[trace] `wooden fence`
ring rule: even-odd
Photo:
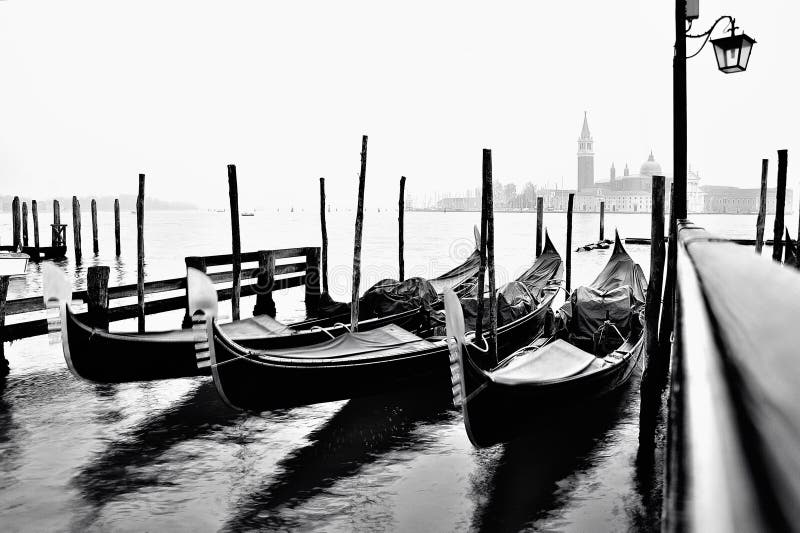
[[[241,253],[241,263],[259,262],[259,267],[241,269],[241,281],[255,280],[255,282],[241,285],[241,297],[258,294],[256,315],[260,312],[274,315],[274,304],[270,305],[272,292],[302,286],[306,287],[306,305],[315,305],[320,294],[319,275],[320,251],[319,247],[308,247]],[[145,301],[145,314],[152,314],[183,309],[187,308],[186,277],[145,282],[145,295],[153,295],[166,292],[183,290],[185,294]],[[47,319],[43,317],[4,325],[0,341],[10,341],[48,333]],[[44,311],[45,305],[41,296],[5,301],[5,315],[9,316]],[[233,255],[227,254],[185,258],[186,265],[205,271],[207,268],[232,265]],[[108,307],[107,316],[109,322],[135,318],[139,307],[137,303]],[[122,298],[137,297],[137,284],[108,287],[108,299],[112,301]],[[233,278],[232,269],[208,273],[214,284],[232,284]],[[233,287],[225,287],[217,290],[219,300],[231,300],[233,293]],[[86,290],[73,292],[73,299],[88,302],[89,296]],[[274,261],[283,259],[297,259],[291,263],[276,265]]]

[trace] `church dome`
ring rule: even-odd
[[[646,176],[663,175],[662,169],[660,164],[655,161],[652,150],[647,160],[642,164],[640,168],[640,176]]]

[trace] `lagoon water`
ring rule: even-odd
[[[89,384],[73,377],[65,365],[60,345],[42,336],[5,345],[12,371],[0,393],[0,526],[3,531],[201,531],[234,530],[423,531],[485,530],[646,531],[658,527],[664,431],[662,406],[654,426],[640,431],[638,377],[606,406],[587,406],[586,416],[561,421],[557,427],[539,428],[511,443],[477,451],[470,446],[459,414],[450,407],[446,391],[378,396],[250,415],[232,411],[221,402],[209,378],[112,385]],[[146,279],[153,280],[184,275],[184,256],[229,253],[229,214],[208,212],[150,212],[146,220]],[[406,275],[436,276],[463,260],[473,249],[472,226],[479,222],[479,213],[406,213]],[[288,213],[283,210],[241,218],[243,251],[319,245],[318,214],[310,210]],[[100,255],[93,258],[88,215],[83,224],[84,262],[76,267],[71,257],[62,264],[79,286],[88,265],[111,265],[111,285],[136,282],[135,214],[123,213],[123,255],[118,261],[113,254],[113,214],[100,212]],[[369,210],[365,215],[362,290],[382,278],[397,276],[397,212]],[[496,218],[496,257],[498,285],[513,278],[533,261],[535,213],[497,213]],[[332,212],[328,215],[330,291],[336,299],[348,300],[351,277],[353,212]],[[695,215],[692,220],[721,235],[753,239],[756,216]],[[649,237],[649,214],[606,214],[607,238],[618,227],[622,236]],[[611,250],[573,254],[573,286],[593,281]],[[302,288],[276,294],[278,319],[288,322],[304,317]],[[577,246],[597,240],[598,215],[575,213],[573,245]],[[41,294],[40,266],[31,264],[27,277],[12,279],[9,298]],[[564,253],[566,214],[547,213],[544,221],[559,252]],[[181,311],[147,317],[148,330],[180,327]],[[630,246],[629,253],[649,272],[649,246]],[[133,320],[112,325],[115,330],[134,330]],[[243,315],[249,315],[254,301],[247,297],[242,304]],[[9,224],[0,224],[0,236],[10,236]],[[765,226],[771,236],[772,217]]]

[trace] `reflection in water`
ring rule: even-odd
[[[221,427],[235,423],[241,415],[221,402],[211,381],[205,379],[201,384],[177,404],[153,417],[147,419],[121,437],[110,442],[100,454],[94,457],[74,476],[72,483],[79,491],[81,497],[89,506],[89,511],[76,526],[87,526],[93,522],[103,505],[123,495],[148,487],[168,485],[169,481],[161,478],[161,472],[156,468],[150,468],[164,452],[181,442],[216,431]]]
[[[438,423],[448,418],[450,406],[449,396],[438,392],[409,391],[399,394],[353,399],[348,402],[321,427],[310,434],[308,445],[293,452],[278,464],[279,473],[261,488],[251,491],[244,500],[235,505],[236,512],[226,523],[223,529],[234,531],[256,529],[278,529],[283,530],[301,527],[303,524],[281,516],[281,508],[298,506],[334,485],[343,478],[354,475],[367,465],[393,450],[413,451],[425,442],[424,437],[414,430],[421,425]]]
[[[479,451],[477,460],[480,465],[473,475],[472,497],[477,504],[473,517],[472,529],[484,531],[516,531],[530,526],[539,516],[553,508],[559,494],[559,483],[574,471],[590,468],[600,457],[595,451],[603,448],[610,429],[616,424],[629,396],[630,385],[610,396],[578,410],[563,412],[560,416],[541,423],[530,432],[508,443]]]

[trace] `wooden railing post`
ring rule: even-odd
[[[207,269],[204,257],[193,256],[185,257],[185,265],[187,269],[191,267],[200,271],[206,273]],[[189,329],[193,327],[193,320],[190,314],[188,305],[189,299],[189,294],[188,277],[187,275],[186,296],[186,303],[185,314],[182,323],[182,328]]]
[[[536,256],[537,258],[541,255],[543,243],[543,222],[544,200],[542,196],[538,196],[536,200],[537,204],[536,211],[537,211],[536,232]]]
[[[27,247],[29,245],[28,230],[28,211],[27,202],[23,201],[22,204],[22,242],[24,247]]]
[[[263,250],[259,252],[259,271],[256,283],[256,303],[253,310],[253,315],[267,315],[274,318],[276,315],[276,309],[273,294],[275,270],[275,255],[273,251],[269,250]]]
[[[320,282],[320,249],[315,247],[305,249],[306,270],[305,271],[305,300],[307,313],[309,316],[313,315],[318,311],[321,291]]]
[[[12,240],[15,250],[21,246],[21,226],[20,203],[19,197],[15,196],[12,202],[12,224],[13,240]]]
[[[39,253],[38,249],[40,246],[39,234],[38,215],[38,206],[36,200],[32,200],[31,205],[33,225],[34,241],[34,246],[36,249],[37,257]]]
[[[109,266],[92,266],[88,267],[87,280],[88,314],[88,323],[93,327],[107,330],[109,326],[108,312],[109,300],[108,286],[110,270]]]
[[[98,229],[97,208],[97,204],[96,199],[91,199],[91,216],[92,224],[93,246],[93,251],[94,255],[98,255],[99,251]]]
[[[77,196],[73,196],[72,203],[73,231],[75,260],[77,264],[82,261],[81,239],[81,224],[80,205]]]
[[[7,296],[9,281],[9,276],[0,276],[0,378],[1,378],[9,374],[9,364],[4,355],[5,331],[6,300]]]

